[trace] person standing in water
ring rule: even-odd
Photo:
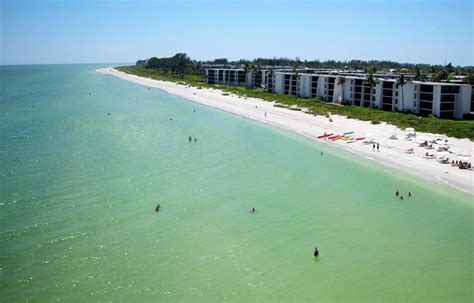
[[[253,207],[251,211],[253,213],[257,212],[255,211],[257,210]]]
[[[189,143],[190,142],[192,142],[192,140],[191,136],[188,136]]]
[[[395,193],[398,198],[399,195],[399,190],[397,189]]]
[[[319,254],[318,248],[316,246],[313,254],[315,258],[318,258]]]

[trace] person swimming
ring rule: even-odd
[[[253,207],[251,211],[253,213],[257,212],[255,211],[257,210]]]
[[[158,204],[155,209],[156,212],[159,212],[160,208],[161,207],[159,203]]]
[[[316,246],[313,254],[316,259],[319,255],[319,252],[317,247]]]
[[[403,196],[400,196],[400,200],[403,200],[404,199]]]

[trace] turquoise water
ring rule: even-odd
[[[394,172],[362,159],[238,117],[192,103],[165,93],[94,73],[95,65],[44,66],[0,67],[1,87],[0,118],[0,227],[0,300],[5,302],[96,301],[151,301],[156,302],[193,301],[240,301],[397,302],[473,302],[473,205],[471,197],[459,192]],[[401,201],[394,197],[395,188],[414,195]],[[316,261],[312,255],[315,244],[320,248],[320,258]],[[188,143],[188,136],[197,137],[197,142]],[[162,205],[158,214],[153,210],[158,202]],[[253,214],[248,212],[253,206],[258,210]]]

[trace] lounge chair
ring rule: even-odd
[[[434,159],[437,157],[433,154],[430,154],[426,153],[423,157],[426,159]]]

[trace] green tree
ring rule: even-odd
[[[468,84],[474,85],[474,74],[472,73],[467,73],[465,76],[464,80],[463,78],[463,83]]]
[[[159,59],[155,57],[151,57],[148,61],[146,65],[146,68],[154,69],[157,70],[159,68],[160,64]]]
[[[342,88],[341,93],[342,91],[341,98],[343,102],[344,100],[344,88],[343,86],[346,80],[347,79],[343,76],[339,76],[341,77],[338,77],[337,84],[341,86]]]
[[[191,63],[191,61],[187,54],[183,53],[179,53],[174,56],[173,56],[171,61],[172,63],[172,73],[176,72],[181,78],[183,78],[185,74]]]
[[[249,65],[250,64],[246,63],[245,62],[244,69],[245,74],[247,74],[247,73],[249,70]]]
[[[414,80],[420,81],[421,79],[421,73],[419,68],[416,68],[416,72],[414,78]]]
[[[408,82],[407,81],[402,73],[397,80],[396,85],[397,89],[399,87],[401,87],[401,108],[404,109],[404,98],[403,89],[404,85]]]
[[[369,73],[369,74],[365,81],[365,84],[370,86],[370,106],[372,109],[373,105],[373,89],[376,85],[379,82],[374,78],[373,73]]]

